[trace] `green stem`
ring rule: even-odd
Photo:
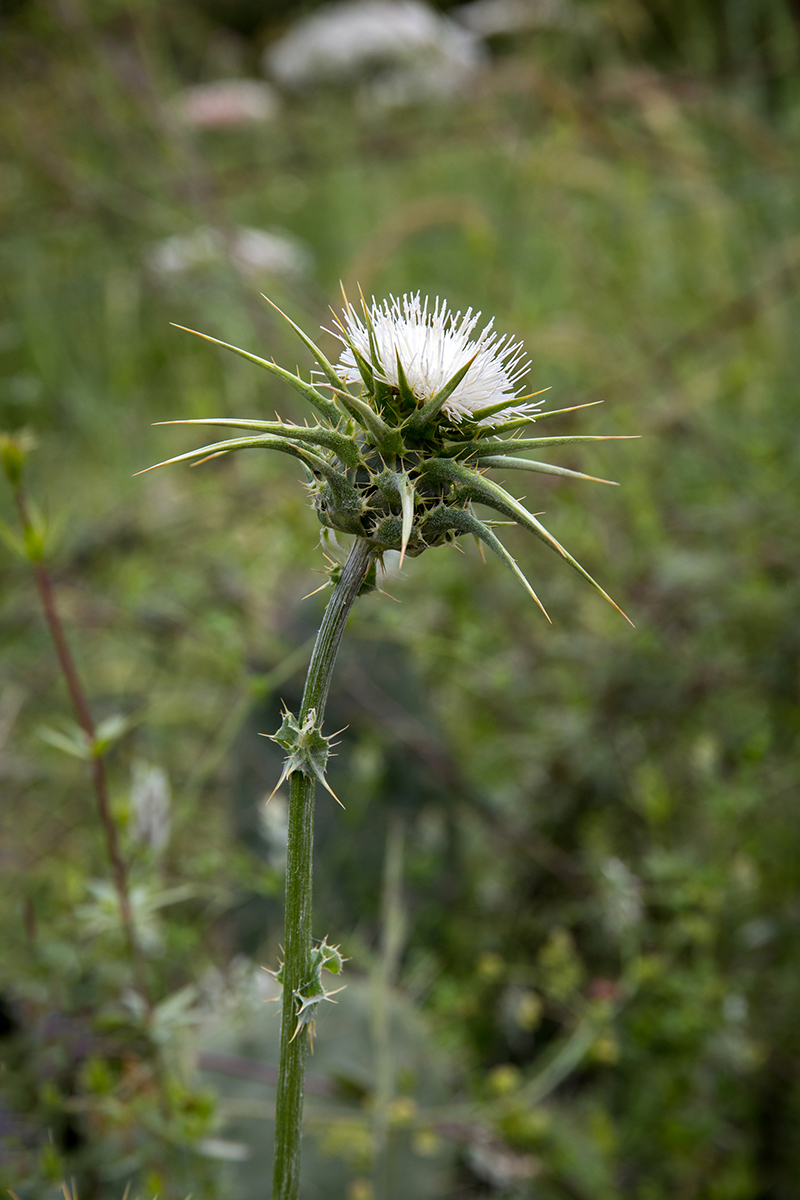
[[[275,1155],[272,1200],[297,1200],[299,1190],[305,1062],[308,1040],[304,1029],[296,1037],[297,1015],[294,994],[309,980],[311,951],[313,827],[315,786],[314,779],[296,770],[291,776],[290,787],[286,889],[280,1069],[276,1102],[275,1133]],[[299,718],[301,724],[314,708],[317,725],[321,727],[336,656],[350,610],[366,578],[372,559],[372,550],[364,539],[356,539],[325,611],[309,664]]]

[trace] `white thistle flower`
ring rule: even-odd
[[[529,366],[520,343],[495,333],[492,320],[478,330],[481,312],[452,313],[438,297],[432,306],[417,293],[362,305],[361,317],[346,299],[341,320],[334,312],[335,334],[345,348],[336,367],[293,320],[286,319],[316,359],[318,385],[254,354],[204,334],[198,335],[249,360],[298,391],[318,413],[315,426],[236,418],[196,418],[187,423],[245,430],[249,435],[212,443],[155,465],[204,460],[245,448],[273,449],[299,459],[306,468],[309,492],[322,525],[327,529],[353,535],[369,544],[372,562],[361,590],[373,588],[375,565],[388,551],[399,551],[399,562],[468,534],[474,535],[507,565],[544,612],[541,603],[516,562],[488,524],[475,515],[473,504],[480,504],[536,534],[616,608],[615,602],[524,505],[486,473],[498,468],[612,483],[574,470],[518,455],[559,445],[608,440],[608,435],[517,436],[520,428],[585,406],[543,411],[533,395],[518,395],[518,383]],[[285,746],[293,752],[287,761],[323,780],[323,765],[314,759],[288,714]],[[336,562],[329,571],[331,584],[344,577]],[[313,751],[326,758],[326,742]],[[333,399],[327,398],[318,388],[331,388]]]
[[[258,275],[263,272],[289,277],[301,275],[308,271],[312,262],[310,252],[304,243],[283,232],[239,227],[229,234],[210,226],[200,226],[188,234],[172,236],[154,243],[147,253],[147,264],[154,274],[164,279],[180,276],[227,260],[244,275]]]
[[[531,366],[522,353],[522,344],[497,335],[490,320],[477,335],[472,336],[482,314],[469,308],[465,313],[449,311],[446,301],[437,299],[431,311],[417,294],[398,299],[392,296],[380,303],[373,300],[369,315],[384,378],[393,387],[399,387],[397,361],[399,357],[409,386],[421,404],[435,396],[457,372],[474,358],[465,376],[442,406],[449,419],[458,423],[483,409],[500,403],[507,398],[508,406],[478,423],[489,427],[505,420],[535,412],[544,401],[519,403],[516,385]],[[344,314],[343,332],[368,362],[372,357],[369,328],[349,304]],[[361,378],[354,354],[341,334],[334,334],[346,345],[338,364],[339,373],[350,384],[360,382]]]

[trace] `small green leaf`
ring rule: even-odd
[[[338,946],[330,946],[325,938],[315,950],[320,957],[320,966],[323,968],[336,975],[341,974],[345,960],[342,955]]]
[[[85,732],[75,723],[64,721],[64,730],[55,729],[45,726],[40,727],[36,732],[39,738],[53,747],[71,756],[88,762],[93,756],[93,748]]]
[[[45,537],[43,528],[32,524],[25,526],[23,532],[23,537],[26,557],[32,562],[40,562],[44,556],[45,548]]]
[[[94,757],[102,757],[110,747],[134,727],[141,718],[137,716],[125,716],[117,714],[104,719],[98,723],[95,729],[95,737],[92,749]]]
[[[150,1017],[150,1034],[158,1043],[166,1043],[173,1037],[175,1030],[198,1025],[202,1019],[201,1010],[195,1005],[199,995],[198,989],[192,983],[175,992],[155,1006]]]
[[[0,520],[0,540],[15,554],[22,558],[27,558],[28,556],[25,544],[22,537],[15,532],[6,522]]]
[[[115,714],[99,722],[95,731],[96,739],[110,743],[118,739],[136,723],[130,718]]]

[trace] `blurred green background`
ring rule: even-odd
[[[468,87],[384,104],[368,80],[264,89],[261,57],[307,9],[272,0],[15,0],[0,16],[0,382],[0,428],[34,435],[27,486],[43,517],[57,599],[97,719],[121,713],[132,723],[107,760],[155,1008],[137,1007],[85,766],[40,737],[71,715],[26,561],[0,547],[0,773],[2,777],[0,1180],[22,1199],[267,1197],[277,1028],[269,976],[280,954],[285,813],[280,795],[264,807],[280,768],[271,742],[281,701],[296,703],[321,604],[319,529],[293,465],[256,454],[131,478],[138,469],[198,443],[150,422],[187,416],[305,416],[295,396],[248,364],[216,352],[169,325],[189,325],[306,371],[311,360],[258,293],[267,292],[314,336],[344,282],[380,296],[414,289],[481,310],[526,344],[532,389],[551,386],[549,408],[603,400],[546,432],[642,433],[642,441],[554,453],[552,461],[621,481],[619,490],[543,477],[508,480],[634,619],[635,631],[540,544],[514,529],[507,542],[554,618],[550,628],[501,564],[450,547],[414,560],[356,607],[338,669],[327,724],[347,727],[330,780],[347,809],[319,800],[315,928],[350,954],[339,1004],[320,1020],[309,1084],[304,1199],[797,1200],[800,1175],[800,831],[797,812],[800,645],[797,525],[800,223],[798,9],[786,0],[619,0],[520,4],[521,23],[489,31]],[[261,80],[259,119],[198,119],[185,89],[230,78]],[[2,489],[0,515],[14,528],[11,492]]]

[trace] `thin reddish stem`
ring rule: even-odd
[[[145,992],[141,959],[135,933],[126,871],[119,844],[117,829],[112,815],[104,762],[101,756],[93,754],[90,761],[92,779],[108,857],[112,870],[125,937],[140,989]],[[52,581],[41,559],[32,563],[38,593],[47,625],[78,723],[86,736],[90,748],[95,744],[95,727],[86,695],[83,689],[58,611]],[[33,533],[33,525],[23,491],[19,487],[15,492],[16,505],[24,535]]]

